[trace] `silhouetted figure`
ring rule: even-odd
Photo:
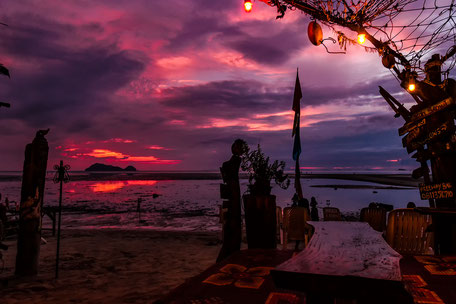
[[[317,207],[317,202],[315,198],[316,197],[311,197],[311,199],[310,203],[311,209],[310,214],[312,222],[313,221],[319,221],[319,217]]]
[[[408,202],[407,207],[408,208],[416,208],[416,206],[414,202]]]
[[[5,227],[7,221],[7,217],[6,215],[7,209],[6,205],[1,202],[1,193],[0,196],[0,221],[4,222],[2,227]],[[1,230],[0,233],[2,232]],[[1,233],[0,236],[1,238]]]
[[[224,162],[221,168],[222,177],[225,184],[223,188],[222,198],[228,199],[223,202],[222,208],[227,209],[225,216],[225,220],[223,230],[223,245],[217,258],[217,262],[221,261],[240,249],[242,239],[241,204],[241,197],[239,181],[239,170],[241,162],[241,156],[245,150],[246,142],[240,139],[236,139],[232,145],[231,150],[233,154],[229,161]]]
[[[298,205],[299,198],[297,193],[295,193],[292,198],[292,203],[291,207],[297,207]]]

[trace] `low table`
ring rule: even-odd
[[[277,266],[271,273],[277,287],[302,291],[307,294],[307,303],[333,303],[335,299],[357,300],[357,303],[413,303],[413,299],[405,290],[402,281],[399,261],[402,257],[388,245],[382,237],[380,233],[372,229],[367,223],[357,222],[307,222],[316,229],[310,242],[304,250],[291,259]]]

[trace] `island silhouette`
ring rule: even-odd
[[[136,168],[132,166],[128,166],[124,169],[121,168],[121,167],[103,164],[101,163],[97,163],[93,164],[84,170],[85,171],[137,171],[137,169]]]

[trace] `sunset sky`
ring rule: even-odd
[[[410,107],[412,99],[404,93],[391,73],[382,66],[380,56],[351,45],[346,55],[330,55],[322,47],[312,46],[307,37],[308,17],[298,11],[290,12],[281,20],[276,20],[276,10],[258,1],[254,2],[254,10],[248,14],[244,12],[241,0],[208,1],[204,0],[170,0],[164,1],[132,0],[80,1],[11,1],[0,4],[0,21],[9,25],[0,29],[0,62],[10,69],[11,78],[0,78],[0,101],[11,102],[11,108],[0,108],[1,148],[0,170],[22,170],[25,145],[32,141],[37,130],[50,128],[48,169],[62,159],[76,170],[82,170],[96,162],[122,166],[132,165],[141,170],[215,170],[231,156],[230,145],[237,138],[244,138],[253,148],[259,143],[271,158],[286,161],[289,169],[293,168],[291,131],[293,116],[291,109],[297,67],[303,92],[301,127],[302,152],[301,165],[305,171],[342,169],[347,171],[369,169],[386,170],[413,169],[417,166],[402,146],[397,130],[404,123],[401,118],[394,119],[392,111],[378,93],[378,85],[382,86]],[[338,47],[329,42],[328,47],[337,52]],[[333,33],[323,27],[325,38]]]

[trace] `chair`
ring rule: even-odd
[[[382,208],[362,208],[360,214],[360,220],[363,222],[368,222],[371,227],[375,230],[381,232],[383,232],[386,228],[386,210]]]
[[[406,255],[428,254],[430,248],[433,244],[433,233],[428,231],[428,227],[432,224],[432,216],[422,214],[412,209],[397,209],[390,212],[388,217],[388,221],[386,239],[387,242],[390,246],[401,254]]]
[[[276,206],[276,234],[278,243],[281,244],[281,231],[283,224],[283,218],[282,209],[280,206]]]
[[[324,221],[342,221],[341,214],[339,209],[334,207],[324,207],[323,210]]]
[[[309,216],[307,208],[303,207],[287,207],[283,209],[283,249],[287,249],[288,241],[303,241],[305,247],[307,244],[309,239],[308,226],[307,221],[309,220]]]

